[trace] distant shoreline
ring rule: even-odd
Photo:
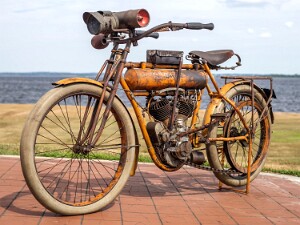
[[[0,72],[0,77],[49,77],[67,77],[78,76],[91,77],[89,76],[95,77],[97,73],[95,72],[84,72],[80,73],[64,72]],[[218,77],[221,76],[270,76],[275,78],[278,77],[291,77],[300,78],[300,74],[265,74],[245,73],[244,74],[238,73],[230,74],[226,73],[216,73],[213,75]]]
[[[41,96],[48,91],[53,88],[52,83],[65,78],[80,77],[94,79],[97,75],[94,73],[57,73],[46,72],[42,73],[0,73],[0,103],[15,103],[17,104],[36,103]],[[298,91],[300,84],[300,76],[278,75],[273,75],[272,80],[272,87],[277,98],[272,100],[273,110],[277,112],[295,112],[300,113],[300,92]],[[258,79],[254,82],[260,87],[266,89],[270,89],[271,84],[270,84],[269,80],[262,80]],[[225,85],[225,80],[220,78],[227,75],[225,74],[216,74],[216,80],[220,88]],[[202,97],[202,101],[201,108],[205,108],[210,100],[206,90]],[[123,91],[118,91],[119,96],[123,99],[126,106],[131,106]],[[137,98],[141,105],[145,103],[145,99],[141,98]],[[228,77],[241,76],[233,74]]]
[[[19,73],[15,72],[1,72],[0,75],[0,77],[73,77],[77,76],[91,77],[89,76],[95,77],[97,73],[78,73],[60,72],[22,72]]]
[[[33,106],[32,107],[36,104],[34,103],[0,103],[0,108],[5,107],[10,107],[8,106],[15,107],[19,105],[31,107],[29,106]],[[299,115],[300,113],[300,112],[288,112],[274,111],[275,117],[276,120],[276,114],[281,115],[287,114],[288,115]],[[204,114],[205,110],[206,109],[201,109],[199,110],[203,112]],[[127,108],[132,108],[131,106],[127,106]]]

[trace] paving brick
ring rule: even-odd
[[[40,217],[26,216],[7,216],[5,215],[0,217],[0,224],[3,225],[37,225],[40,219]]]
[[[197,216],[199,221],[200,221],[202,225],[209,225],[220,224],[233,225],[237,224],[234,220],[227,215],[225,216],[209,216],[205,215],[207,216]]]
[[[62,225],[60,224],[67,225],[81,225],[82,217],[83,216],[69,216],[65,217],[57,216],[44,216],[41,220],[39,225]]]
[[[188,215],[192,216],[192,213],[190,208],[189,207],[189,206],[180,206],[173,205],[167,206],[157,205],[156,208],[159,214],[163,214],[176,215]]]
[[[186,202],[190,207],[191,208],[195,207],[197,210],[201,210],[203,208],[212,208],[219,207],[219,203],[213,200],[214,201],[206,200],[196,200],[194,201],[186,201]]]
[[[127,205],[122,205],[122,212],[127,212],[138,213],[149,214],[153,214],[157,213],[157,212],[154,206],[152,205],[141,205],[129,204],[125,204]]]
[[[253,224],[262,225],[271,225],[272,223],[271,221],[264,217],[237,217],[233,218],[236,220],[239,225],[255,225]]]
[[[155,205],[168,206],[185,206],[186,204],[186,202],[179,196],[166,196],[160,197],[156,196],[151,198],[153,199]]]
[[[115,211],[108,209],[103,211],[93,213],[91,214],[84,215],[84,220],[91,220],[108,221],[121,221],[121,212],[119,211]]]
[[[126,205],[125,206],[129,204],[142,205],[153,205],[153,202],[150,196],[146,197],[137,196],[123,195],[123,193],[120,197],[122,205]]]
[[[204,216],[228,216],[228,213],[220,206],[219,206],[212,208],[206,208],[204,205],[201,209],[194,211],[196,210],[193,210],[196,215],[199,216],[203,217]]]
[[[122,221],[121,220],[117,221],[109,221],[97,219],[91,220],[86,220],[84,219],[82,223],[82,225],[122,225]],[[137,223],[132,223],[135,224]]]
[[[294,216],[296,215],[292,213],[285,209],[276,210],[272,209],[261,209],[260,212],[266,217],[272,217],[277,218],[275,217],[284,218],[294,218],[298,216]]]
[[[135,224],[147,224],[156,225],[160,224],[161,225],[161,222],[157,214],[145,214],[137,213],[127,212],[123,212],[122,214],[122,218],[125,224],[128,222],[130,222],[132,225],[133,221]]]
[[[191,215],[187,215],[183,214],[179,215],[173,214],[174,215],[166,214],[160,214],[160,218],[161,218],[163,224],[168,224],[177,225],[175,224],[181,225],[185,225],[183,224],[190,225],[199,225],[200,223],[197,218]]]
[[[300,224],[300,182],[292,182],[284,178],[265,175],[261,175],[250,185],[250,191],[248,195],[226,189],[218,190],[218,181],[212,173],[188,167],[173,173],[167,173],[158,169],[152,164],[139,164],[136,176],[130,177],[128,182],[118,198],[100,211],[82,216],[61,216],[47,210],[37,202],[26,186],[21,170],[19,158],[0,156],[0,225],[25,225],[76,224],[87,225],[91,224],[110,225],[143,225],[186,224],[190,225],[197,224],[229,224],[285,224]]]
[[[247,202],[242,199],[236,199],[229,201],[225,201],[221,203],[222,207],[226,208],[239,209],[246,209],[253,208],[253,206]]]
[[[291,218],[275,217],[268,217],[268,219],[272,221],[274,224],[279,225],[298,225],[300,224],[300,220],[299,216],[298,218]]]
[[[225,208],[226,212],[234,218],[239,217],[263,217],[262,213],[259,211],[253,208],[241,209]]]

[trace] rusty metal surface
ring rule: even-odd
[[[176,87],[176,80],[177,72],[176,70],[158,69],[128,69],[124,77],[126,82],[131,90],[158,90],[170,87]],[[197,71],[193,70],[182,70],[179,85],[180,88],[189,89],[202,89],[206,87],[207,81],[207,73],[201,70]]]
[[[147,54],[146,52],[147,58],[147,62],[160,65],[179,65],[183,56],[183,52],[181,51],[177,51],[159,50],[147,50]]]
[[[267,107],[264,108],[262,115],[267,111],[270,111],[267,113],[270,113],[272,123],[274,123],[274,115],[271,107],[270,106],[271,100],[272,100],[274,92],[273,91],[273,81],[272,77],[268,76],[222,76],[221,78],[225,79],[225,83],[227,83],[227,79],[231,80],[233,79],[239,81],[244,81],[249,82],[251,86],[260,92],[264,98],[265,98]],[[262,80],[269,81],[270,91],[270,93],[268,97],[254,82],[256,80]],[[275,96],[273,97],[275,98],[277,97]]]
[[[173,128],[173,124],[175,120],[176,112],[176,110],[178,98],[179,89],[180,85],[182,85],[181,79],[182,73],[182,55],[180,58],[179,69],[177,71],[176,77],[175,81],[176,89],[173,102],[173,109],[171,113],[171,118],[170,118],[168,126],[169,130],[172,130]],[[185,82],[184,84],[186,84]]]
[[[93,79],[86,78],[80,77],[76,78],[68,78],[57,81],[52,84],[55,85],[68,85],[74,83],[89,83],[94,84],[101,87],[104,85],[102,83]]]
[[[146,62],[127,62],[125,65],[126,68],[140,68],[144,69],[148,68],[153,69],[177,69],[180,67],[177,65],[158,65]],[[183,64],[182,67],[182,69],[194,69],[194,65],[192,64]]]

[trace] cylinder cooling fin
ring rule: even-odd
[[[149,111],[149,112],[156,120],[163,121],[170,117],[170,113],[172,109],[170,102],[167,98],[161,98],[163,99],[156,100],[150,104]]]
[[[173,107],[173,98],[169,98],[163,97],[158,99],[150,101],[149,111],[150,115],[154,117],[154,119],[158,120],[159,121],[164,121],[170,117],[172,112]],[[177,104],[177,114],[185,117],[188,118],[193,115],[193,111],[195,107],[195,102],[189,99],[184,98],[180,98]]]
[[[194,104],[190,102],[182,100],[179,100],[178,105],[178,109],[179,109],[178,113],[187,117],[193,116],[192,115],[194,108]]]

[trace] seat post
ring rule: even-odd
[[[219,95],[221,94],[218,86],[213,74],[212,74],[210,69],[206,62],[203,64],[204,69],[207,73],[209,75],[210,79],[212,82],[214,87]]]
[[[172,114],[171,113],[171,118],[168,125],[169,130],[172,130],[173,129],[173,125],[175,118],[175,112],[178,99],[179,89],[180,80],[182,67],[183,61],[183,57],[181,56],[178,67],[178,71],[176,79],[176,89],[174,98]]]

